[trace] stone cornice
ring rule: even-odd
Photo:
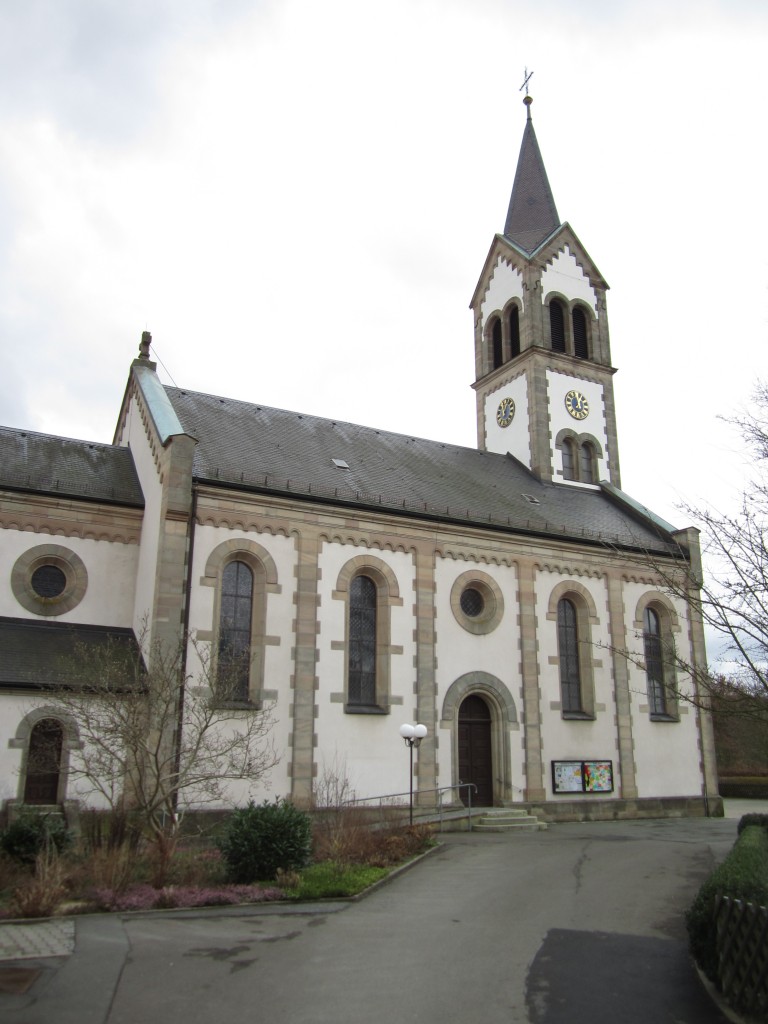
[[[38,495],[33,500],[6,492],[0,492],[0,528],[4,529],[50,536],[73,537],[125,544],[139,544],[144,510],[136,509],[119,509],[112,505],[101,505],[93,502],[83,503]]]

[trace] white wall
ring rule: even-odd
[[[484,405],[485,433],[485,446],[487,450],[497,454],[511,454],[529,468],[531,464],[530,434],[527,383],[527,374],[523,371],[519,376],[505,384],[497,390],[486,396]],[[496,415],[499,404],[505,397],[509,397],[515,402],[515,412],[512,422],[505,428],[500,427],[497,422]]]
[[[541,282],[541,291],[542,303],[546,300],[547,295],[553,292],[558,292],[570,301],[580,299],[588,304],[598,316],[597,296],[587,276],[577,262],[567,245],[563,252],[559,253],[543,271]]]

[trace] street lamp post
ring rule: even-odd
[[[427,734],[427,727],[422,724],[411,725],[406,723],[400,727],[400,734],[409,750],[410,754],[410,788],[409,811],[409,824],[413,826],[413,751],[414,747],[419,747],[422,740]]]

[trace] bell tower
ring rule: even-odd
[[[532,97],[525,95],[527,117],[504,230],[494,238],[470,305],[474,316],[478,448],[515,457],[542,480],[565,483],[571,486],[593,486],[605,479],[620,488],[620,477],[606,301],[607,284],[569,224],[559,219],[531,118]]]

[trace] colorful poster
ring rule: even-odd
[[[606,793],[613,792],[613,779],[612,762],[608,760],[594,760],[592,761],[552,761],[552,770],[553,790],[555,794],[572,793]]]
[[[583,763],[584,792],[612,792],[613,788],[612,763],[608,761],[591,761]]]
[[[555,793],[576,792],[583,792],[582,762],[575,761],[573,762],[553,762],[552,766],[553,772],[553,787]]]

